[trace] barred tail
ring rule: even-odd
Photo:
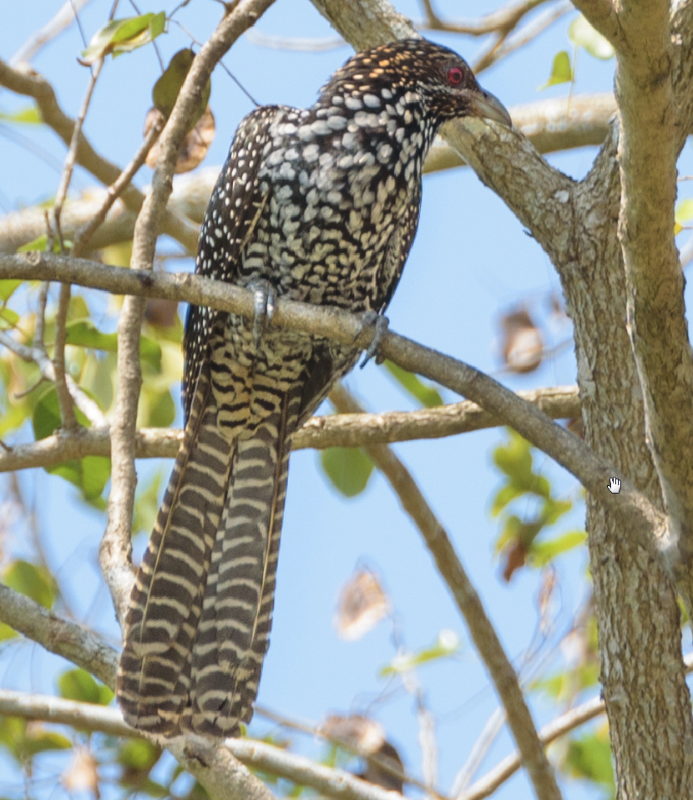
[[[218,737],[236,736],[240,722],[250,720],[270,633],[278,553],[287,480],[291,436],[297,423],[301,392],[278,393],[275,408],[252,429],[241,429],[235,438],[223,433],[207,366],[200,374],[184,439],[132,593],[117,681],[117,696],[127,722],[138,728],[168,737],[190,730]]]
[[[301,397],[294,392],[279,396],[276,410],[259,423],[252,433],[243,434],[237,443],[232,459],[228,493],[211,554],[211,564],[197,636],[193,649],[189,707],[183,721],[183,728],[218,737],[237,736],[240,722],[248,722],[251,718],[264,658],[268,647],[274,601],[277,561],[287,481],[291,436],[296,426]]]
[[[125,628],[125,639],[117,677],[117,696],[126,720],[135,727],[167,737],[180,733],[180,719],[188,703],[193,646],[197,631],[210,561],[228,485],[233,446],[218,428],[216,406],[207,367],[200,374],[183,443],[179,452],[151,538],[133,588]]]

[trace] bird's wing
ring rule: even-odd
[[[265,106],[256,109],[243,119],[237,130],[227,158],[216,184],[201,227],[196,269],[196,274],[233,283],[238,278],[237,263],[243,249],[252,236],[261,211],[267,200],[267,191],[263,193],[258,174],[263,149],[270,140],[270,127],[281,107]],[[182,391],[186,422],[190,415],[195,387],[201,364],[206,356],[209,337],[218,313],[206,307],[190,305],[187,316],[184,343],[185,365]]]
[[[305,423],[326,397],[334,383],[350,371],[358,359],[359,351],[351,353],[347,349],[326,342],[314,347],[311,360],[306,364],[298,420],[298,427]],[[418,224],[420,191],[414,202],[409,205],[402,219],[390,238],[382,265],[376,276],[377,286],[374,294],[376,300],[373,310],[383,314],[391,300],[400,278],[415,236]]]

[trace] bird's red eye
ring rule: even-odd
[[[462,69],[458,66],[451,66],[447,71],[447,78],[450,84],[454,86],[457,86],[461,84],[464,78],[464,73]]]

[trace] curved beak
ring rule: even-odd
[[[508,128],[512,128],[512,121],[509,113],[502,103],[492,94],[479,87],[478,91],[473,90],[469,91],[470,106],[469,107],[469,114],[475,116],[488,120],[492,120]]]

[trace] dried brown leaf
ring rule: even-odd
[[[204,159],[214,139],[216,129],[214,116],[209,105],[196,125],[187,135],[182,146],[175,169],[176,175],[191,171],[197,167]],[[144,132],[145,137],[155,121],[162,116],[160,111],[153,107],[146,114]],[[159,147],[158,141],[148,153],[146,160],[147,165],[154,169],[158,155]]]
[[[503,336],[502,351],[504,360],[509,370],[518,373],[528,373],[538,368],[542,361],[544,350],[543,339],[540,331],[533,321],[527,309],[519,309],[504,315],[501,319],[501,326],[503,330]]]
[[[379,582],[374,572],[360,567],[352,576],[342,590],[340,596],[334,620],[335,628],[341,638],[350,641],[359,639],[390,613],[390,603]]]
[[[61,782],[67,793],[88,792],[95,798],[100,798],[98,779],[98,763],[88,748],[76,746],[74,750],[72,759],[61,777]]]

